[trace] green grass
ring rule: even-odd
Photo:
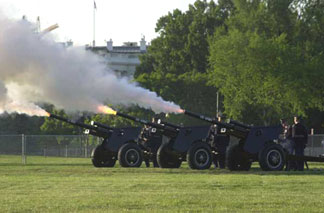
[[[314,170],[299,172],[264,172],[259,169],[257,163],[250,172],[231,172],[227,170],[212,169],[205,171],[197,171],[189,169],[186,165],[179,169],[139,168],[94,168],[88,159],[69,158],[27,157],[27,165],[21,165],[21,158],[16,156],[0,156],[0,212],[119,212],[123,211],[148,212],[277,212],[324,212],[324,171]],[[324,169],[324,164],[310,164],[310,168],[319,168]]]

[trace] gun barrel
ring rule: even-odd
[[[93,126],[102,128],[108,130],[113,130],[113,128],[109,126],[95,121],[91,121],[91,125]]]
[[[188,115],[192,117],[198,118],[198,119],[206,121],[210,123],[217,124],[223,124],[223,123],[209,117],[207,117],[203,115],[198,114],[187,110],[184,110],[184,114]]]
[[[68,119],[54,114],[50,114],[50,116],[49,117],[65,122],[75,126],[78,126],[82,128],[89,129],[94,129],[95,127],[90,125],[78,122],[73,121]]]
[[[87,129],[83,132],[86,134],[89,134],[94,135],[100,137],[106,138],[110,136],[113,130],[112,128],[108,129],[103,127],[104,126],[108,127],[108,126],[101,124],[101,126],[97,125],[99,126],[90,125],[78,122],[73,121],[57,115],[52,114],[51,113],[49,117],[65,122],[75,126],[77,126]]]
[[[71,122],[69,120],[65,118],[54,114],[50,114],[49,118],[50,117],[58,120],[60,120],[64,122],[69,122],[67,123]]]
[[[251,129],[251,126],[244,124],[238,121],[232,120],[230,120],[229,123],[239,126],[246,129]]]
[[[180,129],[181,127],[177,125],[164,121],[161,120],[160,124],[164,124],[163,125],[171,127],[175,129]]]
[[[185,110],[184,113],[185,114],[205,121],[211,123],[215,124],[221,128],[225,128],[229,130],[228,133],[228,134],[233,135],[240,138],[245,138],[249,132],[250,131],[249,129],[251,128],[243,127],[243,125],[239,125],[235,123],[224,123],[203,115],[201,115]]]
[[[122,113],[118,112],[117,111],[116,115],[123,117],[127,119],[132,120],[136,122],[142,123],[142,124],[157,128],[157,129],[161,129],[174,132],[175,133],[179,132],[178,131],[178,130],[174,128],[170,128],[170,126],[165,126],[160,124],[154,123],[141,119]]]
[[[120,116],[133,121],[143,124],[155,127],[160,128],[156,126],[158,125],[154,123],[152,123],[150,122],[145,120],[134,117],[120,112],[117,112],[116,115]]]

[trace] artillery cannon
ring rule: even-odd
[[[116,112],[116,115],[139,123],[144,125],[140,137],[140,141],[139,139],[138,144],[143,151],[142,153],[143,155],[143,159],[146,161],[152,161],[154,166],[159,166],[161,167],[159,162],[157,158],[157,154],[159,149],[162,144],[162,142],[168,140],[168,138],[172,138],[173,137],[177,134],[177,130],[172,128],[169,127],[171,126],[162,125],[154,122],[150,122],[146,120],[137,118],[120,112]],[[173,161],[171,158],[169,167],[176,167],[174,168],[181,166],[173,165]],[[121,158],[125,158],[127,156],[123,157],[121,153]]]
[[[157,133],[162,135],[161,144],[157,151],[156,156],[158,164],[161,168],[180,168],[182,161],[187,160],[190,168],[195,169],[207,169],[210,167],[212,160],[211,151],[210,147],[206,141],[207,140],[210,127],[208,126],[182,127],[176,125],[161,121],[161,119],[159,123],[148,122],[148,121],[137,118],[119,112],[115,112],[116,115],[120,116],[156,129]]]
[[[228,149],[227,154],[227,165],[230,170],[249,170],[253,161],[258,161],[262,170],[272,170],[270,171],[282,170],[285,164],[286,160],[286,154],[282,146],[276,143],[278,140],[279,136],[282,131],[282,127],[280,125],[276,126],[258,127],[246,125],[241,123],[237,121],[231,120],[227,123],[221,122],[206,116],[198,114],[185,110],[184,109],[184,114],[210,123],[215,124],[220,128],[223,133],[228,135],[233,136],[239,139],[239,143],[232,146]]]
[[[171,129],[169,128],[172,127],[176,130],[181,127],[176,125],[159,120],[153,119],[152,118],[152,122],[149,122],[142,120],[145,124],[142,130],[142,131],[139,142],[141,146],[143,149],[144,158],[147,164],[149,164],[149,161],[152,161],[154,167],[159,167],[159,165],[157,161],[157,153],[160,146],[162,145],[163,141],[167,141],[169,137],[175,137],[173,136],[177,133]],[[156,123],[161,125],[164,126],[168,126],[165,128],[156,128]]]
[[[160,119],[156,122],[161,125],[170,127],[174,129],[178,129],[178,130],[183,127],[181,126],[180,126],[167,122]]]
[[[90,134],[96,136],[104,138],[109,138],[113,131],[112,127],[111,129],[110,129],[99,127],[97,127],[83,123],[76,121],[70,120],[66,118],[54,114],[50,114],[50,116],[48,117],[52,118],[65,122],[78,127],[86,129],[85,132],[86,134]]]
[[[86,124],[79,122],[73,121],[50,113],[50,117],[85,129],[85,134],[89,134],[103,138],[102,143],[92,150],[91,156],[93,165],[96,167],[113,167],[118,159],[118,154],[121,149],[124,145],[128,144],[137,140],[140,134],[141,128],[139,127],[115,128],[110,127],[106,125],[96,122],[91,122],[91,125]],[[135,156],[130,154],[131,158],[128,165],[124,165],[122,166],[134,167],[138,167],[141,165],[142,161]]]

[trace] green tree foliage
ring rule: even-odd
[[[119,116],[111,115],[99,114],[95,114],[87,119],[86,122],[89,123],[93,120],[94,121],[107,125],[111,127],[119,127],[138,126],[142,126],[142,124],[135,122],[132,121]],[[118,107],[114,107],[114,109],[118,111],[126,114],[131,116],[143,119],[150,121],[153,116],[158,116],[158,115],[154,115],[154,113],[150,110],[141,109],[141,108],[135,106],[131,107],[126,107],[120,106]],[[160,115],[160,116],[164,117],[164,115]]]
[[[218,87],[224,96],[224,105],[228,116],[251,123],[263,123],[267,124],[276,123],[280,117],[290,117],[297,114],[307,116],[307,111],[312,108],[324,111],[323,94],[324,89],[323,54],[323,31],[318,27],[323,21],[324,10],[317,9],[323,7],[321,1],[307,1],[307,4],[303,3],[304,8],[297,7],[299,2],[288,0],[235,0],[235,13],[226,22],[226,28],[218,28],[210,41],[210,84]]]
[[[67,135],[78,134],[82,132],[78,127],[72,125],[65,122],[63,122],[59,120],[51,118],[45,118],[45,120],[41,127],[42,132],[45,134],[55,135],[56,134]],[[48,112],[60,116],[64,118],[68,118],[67,114],[63,110],[54,109]]]
[[[44,121],[44,119],[40,117],[34,116],[30,116],[23,114],[19,114],[15,113],[11,114],[5,113],[0,115],[0,134],[39,134],[40,132],[40,127]]]
[[[208,37],[212,35],[217,27],[223,26],[227,16],[233,8],[232,2],[227,0],[222,0],[217,4],[213,1],[210,2],[197,0],[193,5],[190,5],[188,11],[182,12],[179,10],[175,10],[167,15],[160,18],[156,26],[156,31],[161,35],[153,40],[146,54],[141,57],[141,65],[137,67],[135,75],[136,80],[143,86],[158,93],[162,97],[167,100],[173,101],[181,106],[181,107],[197,111],[201,111],[210,115],[215,113],[216,99],[217,88],[207,85],[208,77],[207,73],[209,52]],[[171,119],[178,123],[187,117],[181,116],[181,120],[171,116]]]

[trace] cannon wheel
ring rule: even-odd
[[[200,170],[209,169],[211,165],[212,161],[211,149],[210,148],[208,144],[201,142],[196,142],[198,143],[194,143],[190,148],[187,153],[187,161],[191,169],[196,169]]]
[[[227,152],[226,159],[227,157],[226,161],[228,169],[232,171],[248,171],[251,167],[252,162],[249,159],[246,155],[246,154],[243,150],[240,144],[237,144],[230,147]]]
[[[268,144],[260,151],[258,156],[259,162],[259,164],[262,170],[267,171],[280,171],[284,168],[286,161],[286,157],[285,153],[283,149],[280,145],[273,143],[269,143],[271,144]]]
[[[99,145],[93,149],[91,155],[92,164],[96,167],[114,167],[116,160],[109,156],[109,155],[105,149],[101,146],[103,145]]]
[[[119,150],[118,155],[119,164],[123,167],[140,167],[142,163],[143,159],[143,155],[142,151],[138,145],[135,143],[132,142],[124,144]]]
[[[160,168],[179,168],[181,165],[182,161],[179,159],[178,159],[171,155],[167,152],[169,148],[168,149],[168,144],[162,144],[159,148],[157,152],[157,161]]]

